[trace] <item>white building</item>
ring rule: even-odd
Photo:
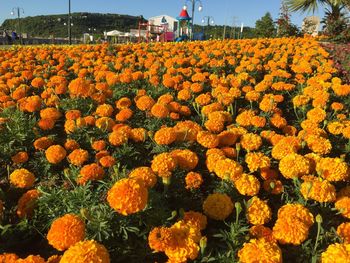
[[[160,15],[158,16],[152,17],[148,19],[149,23],[154,25],[157,26],[168,25],[168,27],[167,31],[170,32],[176,32],[178,29],[178,21],[177,19],[167,15]]]

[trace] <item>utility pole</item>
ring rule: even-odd
[[[11,15],[15,15],[17,13],[18,32],[19,40],[20,38],[20,42],[21,46],[23,44],[21,25],[21,10],[24,15],[24,9],[19,7],[14,7],[12,10]]]
[[[232,26],[233,24],[232,33],[232,38],[235,39],[236,32],[235,28],[236,30],[236,26],[237,18],[236,16],[233,17]]]
[[[69,45],[73,44],[72,43],[71,30],[71,0],[68,0],[68,21],[67,26],[68,24],[68,33]]]

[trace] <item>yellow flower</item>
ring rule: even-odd
[[[203,204],[203,209],[205,214],[209,217],[216,220],[224,220],[232,213],[234,205],[231,199],[228,195],[219,193],[216,193],[209,195],[206,199]]]
[[[60,163],[66,156],[66,150],[60,145],[53,145],[49,147],[45,152],[46,157],[49,163],[56,164]]]
[[[260,183],[258,179],[253,175],[243,173],[239,178],[234,181],[234,184],[236,188],[241,195],[253,196],[258,194],[260,189]]]
[[[260,239],[251,239],[248,243],[244,243],[243,247],[238,251],[239,262],[243,263],[263,262],[270,263],[282,263],[282,251],[275,242],[269,242],[262,238]]]
[[[342,244],[337,243],[329,245],[325,252],[324,251],[321,255],[321,263],[327,263],[350,262],[350,244]]]
[[[242,174],[243,170],[243,167],[237,162],[233,160],[228,158],[222,158],[224,159],[219,158],[221,159],[216,160],[214,164],[214,171],[216,175],[222,179],[230,179],[233,181],[237,180]],[[209,158],[211,156],[208,156],[208,160]]]
[[[196,153],[188,149],[176,149],[169,153],[175,159],[177,164],[179,167],[180,168],[186,170],[192,170],[197,166],[199,159]]]
[[[104,246],[93,240],[88,240],[84,241],[81,241],[70,247],[63,255],[59,263],[85,263],[87,262],[110,263],[110,259],[109,254],[107,250]]]
[[[334,202],[336,198],[336,190],[335,188],[329,181],[320,179],[316,177],[310,176],[305,176],[302,178],[304,181],[300,187],[300,191],[304,198],[307,199],[312,199],[319,202]]]
[[[267,204],[266,201],[263,201],[257,197],[253,197],[253,198],[249,200],[247,210],[247,218],[250,224],[257,225],[262,225],[267,223],[271,220],[272,212],[270,208]]]
[[[168,177],[170,176],[172,171],[175,170],[177,163],[176,164],[176,159],[171,156],[171,154],[167,153],[162,153],[153,157],[152,164],[151,166],[152,170],[160,176],[163,177]]]
[[[291,179],[300,177],[309,173],[310,167],[310,163],[308,159],[301,155],[294,153],[292,153],[287,155],[283,158],[282,159],[279,164],[279,169],[282,174],[285,178]]]
[[[346,218],[350,219],[350,197],[346,196],[338,198],[336,202],[335,203],[335,208],[340,211],[342,215]]]
[[[316,170],[319,175],[325,179],[332,182],[340,181],[344,181],[348,179],[350,174],[350,170],[346,162],[343,160],[339,158],[332,158],[326,157],[328,158],[322,158],[317,162],[316,166]]]
[[[245,161],[247,164],[250,171],[250,172],[254,172],[258,170],[258,169],[269,168],[270,166],[270,161],[269,157],[264,155],[262,152],[248,152],[245,157]]]
[[[10,175],[10,183],[16,187],[21,188],[29,188],[33,186],[35,181],[35,177],[33,173],[32,173],[26,169],[22,168],[23,169],[17,169],[13,171]]]
[[[256,134],[252,133],[246,133],[248,134],[244,134],[241,138],[241,140],[240,142],[243,148],[248,151],[253,151],[259,149],[262,144],[262,140],[260,136]]]

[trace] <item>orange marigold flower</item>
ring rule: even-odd
[[[55,125],[55,120],[51,119],[40,119],[37,124],[38,124],[39,128],[44,131],[53,129]]]
[[[45,150],[53,144],[53,143],[52,139],[51,139],[47,137],[42,137],[37,139],[36,139],[33,144],[35,149],[38,150]]]
[[[310,163],[308,159],[301,155],[294,153],[292,153],[287,155],[281,160],[280,161],[279,165],[279,169],[281,173],[284,177],[289,179],[298,178],[309,173],[310,169]]]
[[[304,198],[307,199],[311,199],[315,200],[319,202],[334,202],[336,199],[336,191],[335,187],[331,183],[326,180],[323,180],[320,178],[312,176],[305,176],[301,178],[305,181],[301,184],[300,189],[300,191]]]
[[[346,196],[342,196],[344,197],[337,198],[337,199],[335,203],[335,208],[340,211],[341,214],[346,218],[350,219],[350,197]]]
[[[106,142],[103,140],[96,140],[98,141],[94,141],[91,146],[92,146],[92,148],[96,151],[100,151],[104,150],[106,146]]]
[[[66,156],[66,150],[60,145],[52,145],[45,151],[45,155],[49,163],[53,164],[57,164],[61,162]]]
[[[59,251],[63,251],[67,249],[78,242],[83,240],[85,236],[85,225],[83,221],[77,216],[73,214],[67,214],[63,216],[54,220],[51,225],[47,235],[47,239],[49,244]]]
[[[337,102],[333,102],[331,105],[331,109],[335,111],[340,111],[344,108],[344,104]]]
[[[72,151],[79,148],[80,147],[78,142],[72,139],[67,139],[64,145],[65,149],[68,151]]]
[[[151,109],[155,103],[155,101],[150,97],[146,95],[145,95],[143,96],[142,96],[136,100],[136,105],[138,109],[142,111],[146,111],[151,110]]]
[[[65,118],[68,120],[75,120],[81,117],[81,112],[78,110],[70,110],[65,113]]]
[[[248,220],[250,224],[257,225],[263,225],[267,223],[271,220],[272,214],[271,208],[267,205],[266,201],[263,201],[257,197],[253,197],[253,198],[249,200],[246,215]]]
[[[83,149],[74,149],[67,157],[68,161],[72,164],[77,166],[81,166],[82,165],[88,160],[89,156],[88,151],[87,151]]]
[[[34,211],[36,200],[39,198],[40,194],[38,190],[34,189],[32,190],[30,190],[23,194],[19,200],[18,201],[17,207],[17,211],[16,211],[19,218],[23,218],[25,217],[29,218],[32,217]]]
[[[174,142],[177,138],[177,134],[175,129],[170,127],[165,127],[160,129],[155,133],[154,138],[155,142],[160,145],[168,145]]]
[[[259,169],[267,168],[270,167],[270,160],[268,156],[266,156],[261,152],[248,152],[245,157],[245,161],[247,164],[250,171],[250,172],[254,172],[258,170]]]
[[[49,257],[46,262],[47,263],[59,263],[62,257],[61,255],[54,255],[50,257]]]
[[[234,180],[234,184],[236,188],[241,195],[253,196],[258,194],[260,190],[260,183],[258,179],[253,175],[243,173],[238,179]]]
[[[281,207],[278,211],[278,217],[276,222],[273,228],[273,234],[276,239],[279,243],[284,244],[288,244],[299,245],[307,239],[309,233],[309,229],[314,222],[314,218],[307,208],[299,204],[288,204]]]
[[[238,252],[239,261],[242,263],[261,262],[278,263],[282,263],[282,251],[275,242],[270,242],[262,238],[260,239],[251,239],[248,243],[244,243],[243,247]]]
[[[5,263],[16,263],[18,259],[18,256],[16,254],[12,253],[3,253],[5,254],[0,254],[0,262]]]
[[[113,109],[112,105],[108,104],[101,104],[103,105],[99,105],[96,109],[95,114],[99,116],[100,117],[110,117],[113,113],[114,109]]]
[[[17,153],[11,157],[11,160],[16,164],[24,163],[28,161],[29,157],[27,152],[23,151],[21,151]]]
[[[191,99],[192,95],[190,90],[186,89],[183,89],[179,91],[177,95],[178,100],[187,101]]]
[[[96,120],[95,125],[96,127],[104,131],[112,131],[112,129],[115,124],[114,120],[109,117],[101,117]]]
[[[343,243],[348,244],[350,243],[350,223],[348,222],[347,222],[340,224],[337,228],[337,232],[338,236],[342,239]]]
[[[177,134],[177,141],[189,141],[193,142],[197,140],[196,139],[198,132],[202,130],[201,126],[195,122],[187,120],[185,121],[183,121],[177,122],[174,128],[176,130]]]
[[[175,170],[175,169],[177,165],[176,159],[172,157],[173,156],[169,153],[162,153],[153,157],[151,168],[156,173],[161,177],[168,177],[170,176],[172,171]]]
[[[120,110],[123,109],[128,108],[130,107],[132,103],[130,99],[126,97],[123,97],[121,98],[117,101],[115,102],[116,108]]]
[[[256,134],[252,133],[247,133],[242,136],[240,142],[243,148],[248,151],[253,151],[259,149],[262,144],[262,140],[260,136]]]
[[[26,169],[22,168],[23,169],[17,169],[13,171],[10,175],[10,183],[16,187],[21,188],[29,188],[33,186],[35,181],[35,177],[33,173],[32,173]]]
[[[270,242],[276,242],[275,238],[274,240],[272,229],[269,228],[262,225],[254,225],[249,229],[249,233],[250,237],[258,239],[264,238],[266,240]]]
[[[163,252],[168,247],[170,247],[174,245],[174,238],[172,232],[170,228],[162,227],[154,227],[150,232],[148,236],[148,243],[151,249],[157,252]]]
[[[99,159],[99,163],[100,163],[102,167],[112,167],[116,162],[115,158],[112,156],[106,155],[108,156],[104,156]]]
[[[224,220],[232,213],[234,205],[231,199],[228,195],[219,193],[216,193],[209,195],[205,200],[203,204],[203,210],[206,215],[211,218],[217,220]]]
[[[102,245],[93,240],[88,240],[84,241],[81,241],[75,244],[68,249],[63,255],[60,261],[60,263],[73,263],[71,262],[78,263],[94,262],[105,263],[110,263],[110,259],[109,254],[106,248]]]
[[[350,259],[350,244],[342,244],[336,243],[334,244],[330,244],[326,250],[321,255],[321,263],[329,263],[344,262],[348,262]]]
[[[190,224],[194,226],[200,230],[204,230],[206,228],[207,224],[207,217],[201,213],[199,212],[191,211],[187,211],[189,212],[184,212],[183,220],[186,224]]]
[[[312,121],[318,123],[322,122],[326,117],[326,111],[320,108],[313,108],[307,112],[307,118]]]
[[[234,181],[241,177],[243,171],[243,167],[237,162],[228,158],[217,158],[217,156],[214,160],[214,168],[213,170],[217,176],[224,180],[229,179],[233,180]],[[207,158],[207,162],[208,160],[210,156],[208,156]]]
[[[148,190],[145,185],[141,182],[133,179],[127,178],[129,179],[123,179],[115,183],[112,188],[108,191],[107,200],[110,206],[119,213],[125,216],[136,213],[142,210],[146,207],[148,199]]]
[[[280,160],[286,156],[287,155],[292,153],[296,153],[301,147],[301,144],[298,138],[293,136],[289,136],[282,138],[272,149],[272,150],[271,154],[274,159]]]
[[[158,103],[157,103],[153,105],[151,109],[151,113],[154,117],[159,118],[165,118],[169,115],[169,111],[167,107],[165,105]]]
[[[189,172],[189,174],[188,172],[185,178],[186,188],[187,189],[196,189],[200,187],[203,182],[203,179],[200,173],[193,172]]]
[[[32,112],[39,111],[41,107],[42,101],[42,100],[39,96],[35,95],[35,96],[26,97],[24,101],[23,109],[28,112]]]
[[[105,174],[103,168],[101,167],[97,164],[95,163],[91,163],[93,164],[84,165],[80,171],[79,175],[77,179],[77,183],[81,185],[85,185],[88,181],[101,180],[104,176]]]
[[[205,131],[199,131],[197,134],[197,142],[201,145],[206,148],[214,148],[218,146],[219,144],[219,140],[218,136],[209,132]]]
[[[268,192],[269,193],[277,195],[282,193],[284,189],[282,182],[279,180],[273,179],[269,179],[265,181],[264,180],[263,186],[264,190]]]
[[[117,121],[122,122],[124,122],[128,120],[133,116],[133,112],[132,110],[128,108],[123,108],[125,109],[122,109],[117,113],[115,117]]]
[[[182,149],[177,149],[170,152],[171,156],[175,159],[177,164],[181,169],[188,170],[192,170],[197,166],[199,159],[196,153],[191,151],[191,150],[186,149],[180,150]]]
[[[53,108],[50,107],[43,109],[40,112],[40,117],[43,119],[52,119],[56,121],[62,117],[62,115],[58,109],[57,108]]]
[[[45,259],[40,256],[36,255],[30,255],[25,258],[23,259],[18,259],[14,262],[19,263],[44,263],[46,262]]]
[[[128,135],[121,131],[113,131],[113,132],[109,134],[109,138],[108,139],[110,143],[114,146],[120,146],[126,143],[127,143],[128,139]]]
[[[130,139],[134,141],[135,142],[144,142],[146,139],[147,133],[146,129],[142,128],[133,128],[130,132]]]
[[[323,178],[328,180],[329,181],[334,182],[341,181],[345,181],[349,178],[350,172],[349,166],[347,164],[343,159],[339,158],[332,158],[326,157],[328,158],[321,158],[316,164],[316,170],[319,175]]]
[[[220,133],[224,128],[225,127],[224,122],[216,119],[210,119],[206,121],[204,125],[208,131],[215,133]]]
[[[130,178],[137,180],[141,180],[145,185],[148,188],[153,188],[154,186],[157,182],[157,178],[155,174],[151,168],[146,166],[144,167],[139,167],[134,169],[130,172],[129,177]]]
[[[82,78],[77,78],[73,80],[72,80],[69,85],[68,87],[70,96],[73,97],[87,97],[91,95],[91,92],[90,83],[86,80]]]

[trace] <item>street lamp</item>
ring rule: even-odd
[[[11,15],[15,15],[17,13],[18,26],[18,30],[20,42],[20,44],[22,44],[22,40],[21,27],[21,22],[20,20],[21,16],[20,18],[21,13],[24,14],[24,9],[19,7],[14,7],[11,12]]]
[[[191,2],[192,8],[192,14],[191,31],[191,38],[193,41],[194,31],[194,18],[195,6],[198,1],[199,4],[198,11],[201,12],[203,8],[203,6],[201,0],[186,0],[186,2]],[[187,10],[188,8],[186,4],[185,4],[183,8],[183,9]]]
[[[73,44],[72,43],[71,30],[71,0],[68,0],[68,24],[67,22],[68,28],[68,33],[69,45]]]
[[[202,18],[203,30],[203,34],[204,32],[204,28],[205,22],[209,29],[210,25],[214,25],[215,21],[214,23],[214,18],[211,16],[205,16]]]

